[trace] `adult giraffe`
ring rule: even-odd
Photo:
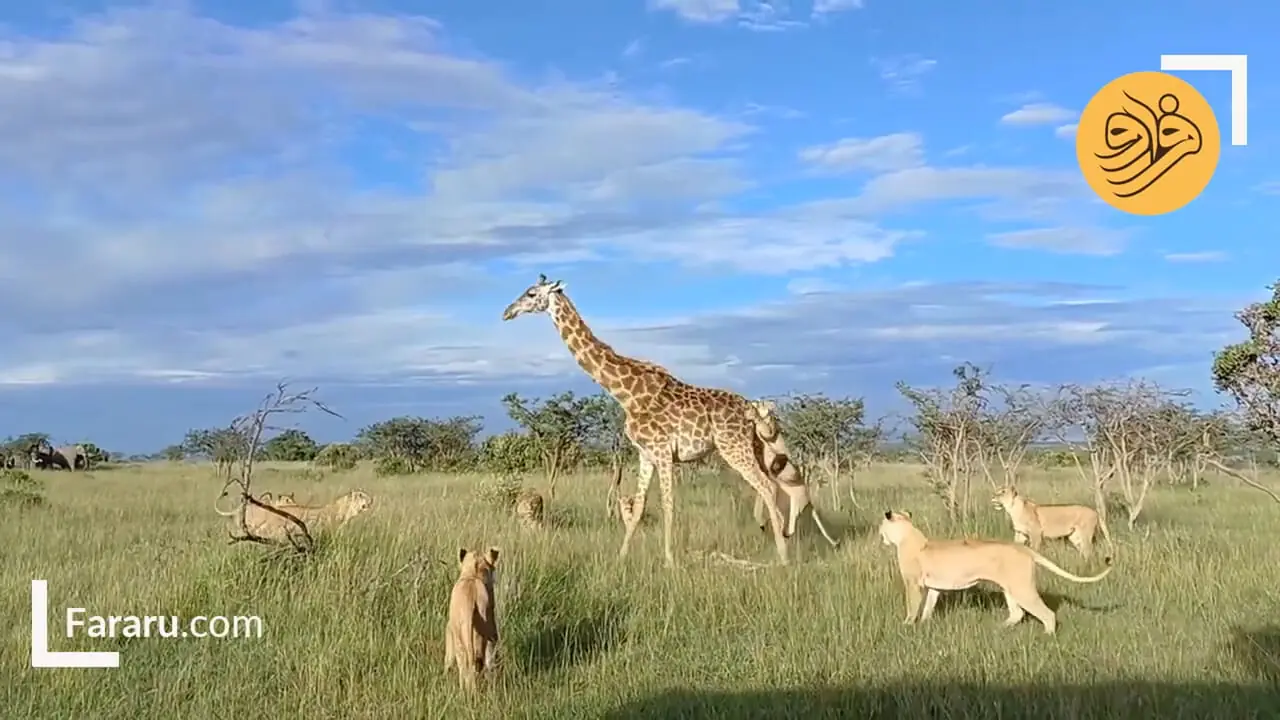
[[[549,282],[542,276],[503,311],[504,322],[528,313],[549,313],[564,342],[584,371],[617,400],[625,414],[625,433],[639,453],[639,475],[636,500],[631,518],[627,520],[619,557],[625,557],[643,512],[654,471],[658,474],[663,515],[665,563],[669,567],[675,564],[672,548],[674,503],[673,492],[674,464],[697,461],[715,451],[759,494],[767,509],[781,565],[788,563],[787,530],[775,499],[773,481],[761,467],[755,453],[756,431],[753,408],[745,397],[729,391],[686,384],[657,364],[624,356],[596,337],[567,296],[562,281]]]

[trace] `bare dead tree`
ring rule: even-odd
[[[292,525],[292,530],[285,534],[296,552],[309,553],[314,549],[314,541],[304,521],[289,512],[262,502],[251,494],[254,466],[266,434],[287,429],[274,423],[273,418],[283,415],[295,415],[314,408],[338,418],[343,417],[314,397],[317,387],[295,393],[289,392],[287,382],[281,381],[274,390],[266,395],[256,410],[236,418],[229,427],[231,436],[241,439],[218,498],[226,497],[233,486],[237,487],[240,503],[235,516],[239,531],[238,535],[229,531],[230,543],[251,542],[262,544],[273,544],[272,540],[254,534],[247,526],[246,513],[250,505],[283,518]]]

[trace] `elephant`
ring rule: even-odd
[[[31,458],[33,466],[48,469],[87,470],[89,465],[88,456],[83,446],[79,444],[55,448],[47,443],[41,443],[33,446],[31,450]]]

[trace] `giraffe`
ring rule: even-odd
[[[673,565],[674,464],[694,462],[715,452],[757,492],[767,508],[780,564],[788,564],[788,531],[775,498],[774,483],[757,459],[754,411],[745,397],[726,390],[697,386],[681,381],[660,365],[622,355],[594,335],[565,292],[562,281],[549,282],[544,274],[503,311],[504,322],[526,314],[547,313],[581,368],[619,403],[625,414],[624,432],[639,454],[637,495],[629,519],[624,519],[625,530],[618,558],[625,558],[643,512],[652,480],[656,471],[661,495],[665,565]]]

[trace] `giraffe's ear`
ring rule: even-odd
[[[546,284],[547,280],[545,274],[540,274],[538,280],[537,285],[541,285]]]
[[[564,283],[558,280],[551,283],[549,290],[552,292],[562,292],[564,288]]]

